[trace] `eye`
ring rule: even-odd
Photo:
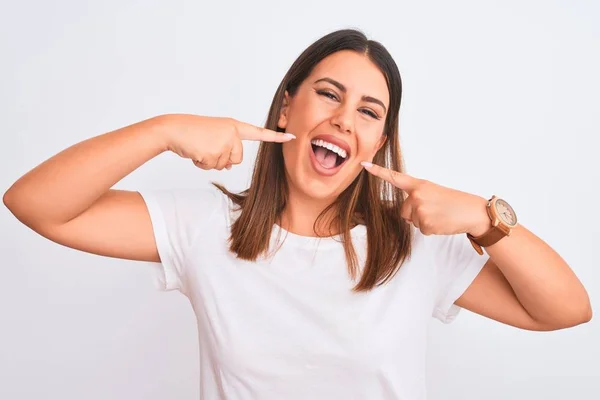
[[[379,120],[382,117],[380,117],[374,112],[368,109],[363,109],[364,112],[365,110],[365,114],[370,116],[375,119]]]
[[[328,91],[324,90],[318,90],[317,92],[318,94],[337,101],[338,99],[336,95]]]
[[[338,101],[339,101],[338,97],[333,93],[329,91],[325,90],[316,90],[317,94],[321,95],[333,100]],[[369,109],[363,109],[363,113],[377,120],[382,119],[375,112]]]

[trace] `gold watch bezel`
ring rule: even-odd
[[[498,227],[507,233],[507,236],[513,228],[517,226],[518,222],[518,218],[516,213],[513,207],[505,200],[495,195],[488,201],[488,214],[492,222],[492,226]],[[514,223],[510,223],[500,216],[497,207],[498,202],[503,203],[508,209],[514,218]]]

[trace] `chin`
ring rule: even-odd
[[[296,191],[311,199],[332,202],[350,185],[342,185],[341,182],[336,183],[329,180],[324,180],[319,177],[315,177],[305,174],[298,174],[292,178],[288,172],[288,183]]]
[[[308,196],[316,200],[328,200],[332,201],[336,199],[342,191],[336,190],[332,190],[332,188],[321,183],[319,184],[315,184],[310,186],[304,185],[306,187],[300,187],[300,190]]]

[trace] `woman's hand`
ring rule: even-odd
[[[367,163],[362,164],[368,172],[386,181],[404,191],[407,195],[401,209],[401,216],[420,230],[424,235],[447,235],[463,233],[469,233],[474,236],[478,236],[484,233],[492,226],[486,211],[487,200],[479,196],[441,186],[426,180],[416,178],[409,175]]]
[[[210,117],[186,114],[172,114],[164,116],[167,148],[181,157],[191,159],[196,166],[205,170],[215,169],[220,170],[224,168],[230,169],[233,164],[241,164],[243,156],[242,140],[253,140],[275,142],[286,142],[295,138],[292,134],[278,132],[241,122],[231,118]]]

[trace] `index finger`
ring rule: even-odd
[[[272,142],[286,142],[297,137],[290,133],[279,132],[245,123],[240,123],[238,126],[238,132],[240,139],[245,140],[265,141]]]
[[[407,174],[396,171],[386,168],[367,162],[362,162],[362,164],[368,172],[372,174],[409,193],[413,191],[417,186],[420,180]]]

